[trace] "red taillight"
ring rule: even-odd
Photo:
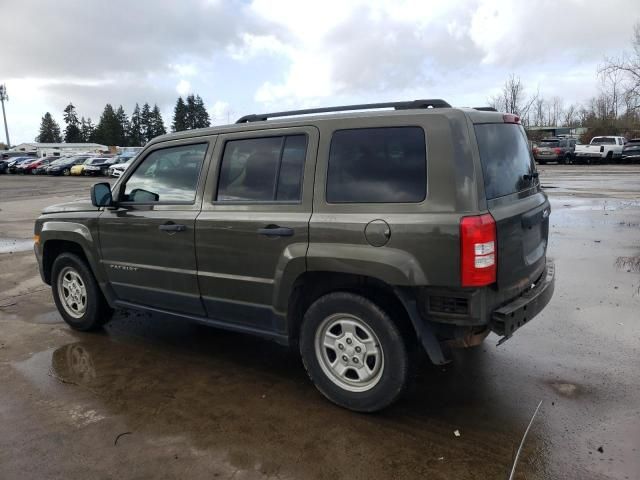
[[[532,151],[533,151],[534,154],[537,154],[538,153],[538,149],[537,147],[533,147]]]
[[[520,117],[514,114],[505,114],[504,113],[503,118],[504,123],[512,123],[519,124],[520,122]]]
[[[496,281],[497,250],[496,239],[496,224],[490,213],[478,216],[462,217],[460,224],[461,268],[461,283],[463,287],[475,287],[489,285]]]
[[[561,153],[561,148],[556,148],[558,147],[554,148],[554,152],[558,155],[562,154]]]

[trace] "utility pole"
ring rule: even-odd
[[[6,117],[4,102],[9,100],[7,93],[6,85],[0,85],[0,102],[2,105],[2,110],[5,129],[7,148],[11,147],[9,136],[8,127]]]

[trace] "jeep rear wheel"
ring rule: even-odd
[[[336,404],[355,411],[372,412],[380,410],[390,405],[401,395],[408,381],[409,361],[405,343],[399,330],[388,314],[371,301],[361,296],[344,292],[336,292],[324,296],[313,303],[304,316],[300,338],[300,349],[304,365],[312,381],[323,395]]]
[[[81,258],[71,253],[63,253],[56,258],[52,267],[51,285],[55,303],[60,314],[68,325],[77,330],[87,331],[99,328],[111,318],[112,311],[107,304],[89,268]]]

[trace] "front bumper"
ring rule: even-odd
[[[499,308],[492,313],[491,319],[489,325],[492,331],[503,337],[499,342],[499,344],[511,337],[516,330],[527,323],[539,313],[549,302],[552,298],[555,286],[555,266],[552,260],[547,259],[545,271],[536,284],[531,288],[505,305]]]

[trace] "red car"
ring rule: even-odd
[[[50,163],[53,158],[38,158],[31,162],[26,162],[20,165],[17,170],[18,173],[29,174],[36,174],[36,169],[48,166],[49,162]]]

